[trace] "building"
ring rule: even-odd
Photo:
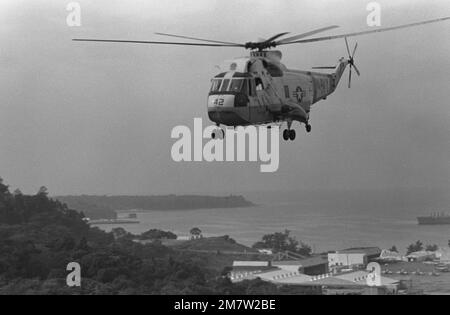
[[[328,254],[328,261],[330,268],[340,267],[344,267],[365,266],[369,263],[379,258],[381,254],[381,249],[377,247],[369,247],[365,248],[353,248],[335,252]]]
[[[307,285],[316,286],[321,286],[323,294],[332,295],[339,294],[337,295],[348,294],[373,295],[390,295],[397,294],[400,286],[400,281],[384,277],[381,277],[381,286],[369,286],[367,281],[369,273],[366,271],[356,271],[354,272],[345,273],[338,275],[334,275],[327,277],[315,278]]]
[[[337,294],[351,294],[376,295],[397,294],[401,284],[399,280],[390,279],[382,276],[380,286],[371,286],[368,280],[369,272],[364,270],[341,273],[328,273],[330,272],[319,273],[320,270],[328,271],[328,259],[324,257],[314,257],[300,261],[279,261],[275,262],[261,261],[235,261],[230,276],[231,282],[238,282],[246,280],[259,279],[279,285],[288,286],[294,286],[305,292],[311,292],[330,295]],[[305,272],[312,273],[307,275]]]
[[[450,264],[450,249],[440,248],[435,254],[436,258],[442,263],[445,263]]]
[[[406,257],[405,257],[397,252],[395,252],[387,250],[383,250],[378,259],[377,260],[381,262],[398,262],[407,261]]]
[[[298,281],[306,277],[327,274],[328,272],[328,260],[326,257],[318,256],[300,260],[280,261],[234,261],[230,275],[231,281],[240,281],[259,277],[264,280],[270,281],[283,279],[287,282],[287,279],[296,278],[294,281]],[[276,276],[277,279],[272,278]]]

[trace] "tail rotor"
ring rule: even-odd
[[[354,57],[356,53],[358,47],[358,43],[356,43],[352,53],[351,53],[347,37],[345,37],[345,41],[347,50],[349,57],[348,62],[350,66],[349,75],[349,80],[348,87],[351,88],[352,74],[353,68],[359,77],[360,76],[360,72],[354,62]]]

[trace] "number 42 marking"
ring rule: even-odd
[[[214,105],[217,106],[223,106],[224,104],[224,99],[220,98],[216,99],[215,98]]]

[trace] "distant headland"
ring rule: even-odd
[[[116,218],[116,211],[121,210],[137,210],[141,211],[162,210],[190,210],[220,208],[230,208],[251,207],[256,205],[239,195],[219,196],[182,195],[146,196],[105,196],[81,195],[79,196],[58,196],[54,198],[65,204],[71,209],[81,211],[88,217],[92,219],[112,219]]]

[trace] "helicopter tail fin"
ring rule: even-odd
[[[341,58],[339,61],[338,65],[336,66],[335,71],[333,74],[334,80],[334,84],[335,88],[337,87],[346,69],[349,64],[348,60],[344,59],[346,58]]]

